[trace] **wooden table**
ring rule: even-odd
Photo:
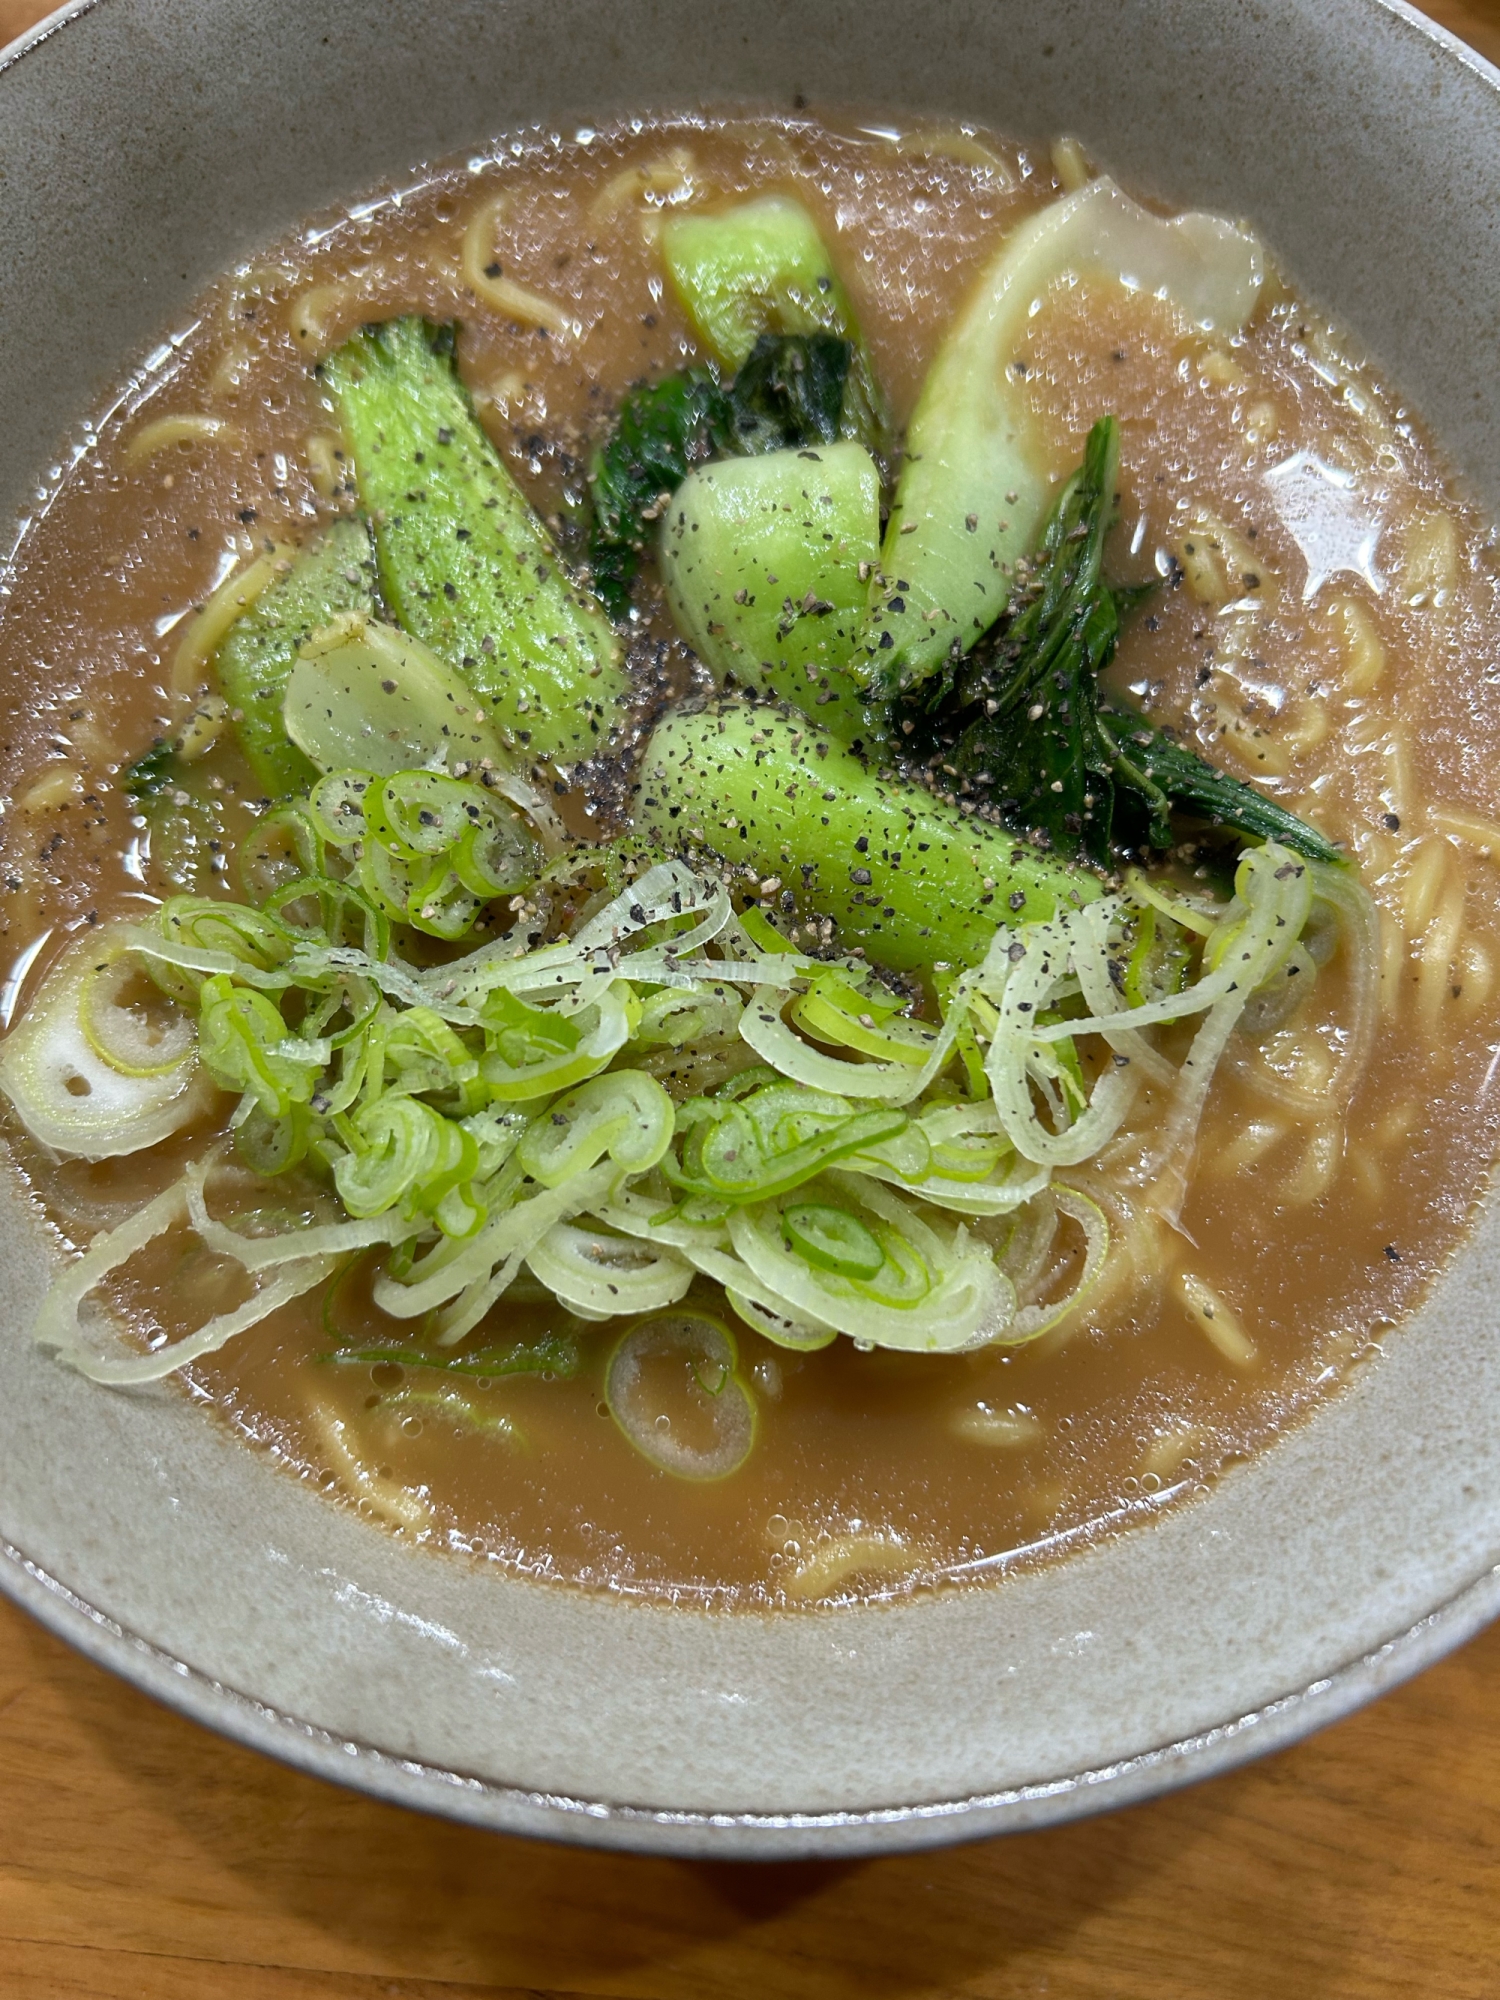
[[[1293,1750],[1186,1793],[1102,1820],[922,1857],[856,1864],[742,1867],[620,1859],[491,1836],[370,1802],[225,1744],[92,1667],[0,1600],[0,1993],[13,2000],[305,2000],[590,1994],[645,2000],[906,2000],[906,1996],[1046,1997],[1053,2000],[1497,2000],[1500,1985],[1500,1625],[1386,1700]],[[1500,0],[1429,8],[1500,62]],[[0,0],[0,41],[46,11],[33,0]]]

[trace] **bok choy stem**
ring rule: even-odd
[[[723,365],[740,371],[764,334],[832,335],[851,344],[852,360],[842,402],[842,433],[876,454],[884,448],[889,422],[886,405],[848,294],[839,278],[815,223],[801,204],[781,195],[760,198],[715,214],[692,213],[671,217],[662,230],[662,246],[669,276],[699,336]]]
[[[897,969],[980,962],[1000,924],[1019,925],[1081,907],[1104,894],[1102,882],[1086,870],[1070,868],[907,780],[877,771],[836,740],[792,712],[725,701],[699,714],[672,714],[654,731],[640,775],[634,824],[669,848],[707,848],[764,881],[774,877],[799,908],[833,918],[845,948],[860,944],[876,960]]]
[[[346,613],[376,613],[377,599],[374,558],[368,530],[361,520],[340,519],[294,557],[289,572],[271,583],[229,630],[216,660],[219,684],[236,717],[235,730],[251,768],[272,798],[304,790],[314,777],[313,767],[290,740],[283,725],[282,701],[297,655],[312,633]]]
[[[459,671],[490,706],[492,719],[533,757],[569,762],[599,751],[615,732],[626,690],[616,639],[600,606],[567,576],[546,530],[480,426],[454,364],[454,330],[408,317],[364,329],[320,365],[354,460],[360,498],[373,523],[382,591],[401,625]]]
[[[1006,238],[937,352],[908,428],[905,459],[884,544],[883,574],[872,580],[872,609],[862,672],[872,691],[885,697],[920,684],[947,659],[961,657],[1001,614],[1010,593],[1018,560],[1031,548],[1048,504],[1048,470],[1028,404],[1028,329],[1033,310],[1054,282],[1066,276],[1124,282],[1168,298],[1189,324],[1205,330],[1236,331],[1255,307],[1264,263],[1257,239],[1229,221],[1195,211],[1169,220],[1148,212],[1103,177],[1026,220]]]
[[[660,556],[663,586],[679,627],[720,684],[730,677],[743,688],[768,691],[802,708],[844,741],[876,740],[854,685],[842,669],[852,653],[862,621],[868,571],[879,550],[879,475],[873,460],[857,443],[839,442],[814,450],[786,450],[701,467],[684,480],[662,522]]]

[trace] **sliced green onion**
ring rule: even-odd
[[[1009,1322],[1015,1301],[1011,1288],[982,1245],[971,1244],[961,1227],[953,1234],[941,1233],[910,1205],[854,1175],[830,1174],[830,1191],[851,1196],[884,1254],[879,1272],[864,1280],[818,1269],[786,1245],[776,1203],[732,1210],[727,1223],[732,1247],[756,1281],[746,1290],[795,1319],[834,1327],[862,1344],[926,1352],[956,1352],[987,1343]]]
[[[307,1104],[324,1059],[310,1047],[305,1057],[287,1053],[293,1043],[282,1015],[266,994],[234,984],[222,973],[204,981],[200,1000],[199,1049],[204,1066],[220,1087],[249,1095],[271,1119],[284,1117],[293,1103]]]
[[[161,1078],[177,1073],[194,1052],[194,1030],[191,1018],[157,990],[140,991],[144,978],[139,960],[125,951],[108,955],[96,944],[78,990],[78,1021],[90,1049],[120,1075],[137,1078]]]
[[[642,1176],[640,1186],[624,1182],[612,1189],[608,1200],[597,1205],[593,1212],[611,1228],[653,1242],[661,1242],[678,1249],[709,1246],[721,1248],[728,1243],[723,1223],[728,1210],[726,1204],[706,1202],[695,1208],[693,1202],[673,1202],[652,1186],[658,1176]]]
[[[310,1121],[304,1106],[292,1105],[283,1117],[270,1116],[258,1101],[233,1129],[236,1154],[253,1171],[267,1178],[274,1178],[289,1171],[306,1157],[310,1133]]]
[[[393,1095],[379,1098],[358,1115],[347,1129],[355,1149],[340,1157],[333,1173],[339,1194],[351,1216],[370,1217],[384,1213],[415,1192],[423,1209],[430,1213],[449,1189],[473,1178],[478,1164],[478,1149],[474,1138],[417,1098]]]
[[[158,915],[164,941],[179,943],[187,948],[227,954],[235,960],[265,972],[282,965],[290,954],[293,941],[286,929],[274,916],[241,905],[212,899],[183,896],[167,899]]]
[[[262,815],[242,838],[235,857],[242,891],[257,905],[286,882],[325,873],[325,844],[327,836],[309,809],[300,804],[286,804]]]
[[[839,1337],[835,1328],[796,1319],[731,1286],[726,1286],[726,1297],[733,1311],[753,1329],[776,1344],[796,1352],[815,1352],[831,1344]]]
[[[602,1069],[628,1041],[632,1024],[628,988],[607,988],[593,1005],[570,1017],[556,1009],[533,1007],[502,987],[488,997],[481,1012],[488,1050],[480,1065],[485,1084],[494,1097],[509,1102],[526,1101],[565,1089]]]
[[[611,1415],[629,1442],[656,1466],[680,1478],[704,1481],[723,1479],[743,1465],[754,1446],[757,1414],[753,1398],[737,1372],[738,1352],[732,1333],[722,1323],[699,1314],[681,1313],[652,1318],[631,1328],[616,1345],[606,1370],[605,1397]]]
[[[93,1039],[85,1027],[84,1007],[91,980],[103,976],[133,948],[137,933],[131,926],[103,926],[77,940],[51,969],[38,993],[0,1046],[0,1085],[32,1137],[64,1154],[93,1159],[119,1157],[153,1146],[205,1113],[214,1097],[191,1040],[171,1068],[162,1070],[120,1063],[121,1050],[147,1050],[146,1031],[130,1019],[118,1019],[107,989],[94,990]],[[114,1051],[107,1058],[95,1043]]]
[[[527,1129],[517,1155],[525,1172],[545,1186],[558,1187],[594,1165],[607,1154],[626,1174],[644,1172],[662,1159],[672,1139],[674,1111],[670,1098],[655,1079],[641,1071],[623,1070],[586,1082],[560,1098]]]
[[[187,1183],[179,1180],[117,1228],[96,1237],[84,1255],[58,1273],[39,1313],[33,1334],[39,1344],[56,1350],[60,1358],[92,1380],[114,1386],[137,1386],[156,1381],[215,1351],[292,1300],[321,1285],[335,1266],[331,1258],[308,1254],[283,1263],[279,1273],[235,1310],[215,1316],[194,1332],[146,1353],[115,1340],[102,1349],[84,1328],[78,1312],[84,1300],[116,1270],[159,1237],[188,1222]]]
[[[216,1151],[189,1166],[183,1178],[188,1219],[206,1248],[235,1260],[252,1275],[313,1256],[327,1261],[376,1245],[387,1245],[399,1240],[403,1229],[398,1218],[360,1219],[321,1223],[303,1216],[283,1217],[291,1226],[279,1232],[250,1235],[212,1217],[207,1209],[207,1185],[218,1158]]]
[[[735,1202],[760,1201],[793,1191],[834,1162],[903,1135],[909,1122],[905,1113],[893,1108],[860,1111],[844,1099],[778,1082],[732,1099],[693,1100],[679,1110],[678,1123],[690,1131],[681,1166],[667,1160],[663,1169],[675,1184],[688,1192]]]
[[[469,891],[454,871],[439,863],[422,879],[418,879],[407,904],[406,921],[426,934],[451,941],[461,938],[472,927],[481,906],[480,900]]]
[[[372,803],[377,829],[407,859],[445,854],[464,837],[471,827],[469,812],[475,789],[452,777],[434,771],[406,770],[387,778]]]
[[[488,801],[488,814],[474,822],[452,852],[451,867],[466,888],[482,900],[510,894],[532,885],[543,871],[543,851],[518,814]]]
[[[555,1224],[592,1210],[604,1199],[619,1170],[611,1163],[602,1163],[554,1190],[541,1189],[525,1198],[495,1205],[489,1219],[471,1240],[459,1244],[443,1243],[414,1263],[399,1278],[389,1272],[377,1277],[373,1290],[375,1303],[394,1318],[422,1317],[442,1307],[436,1327],[440,1346],[454,1344],[480,1322],[513,1282],[529,1252]]]
[[[504,1346],[490,1346],[443,1353],[407,1345],[385,1344],[362,1347],[343,1346],[319,1356],[320,1361],[342,1365],[391,1366],[485,1379],[535,1373],[567,1379],[577,1374],[582,1361],[576,1341],[567,1335],[546,1334]]]
[[[388,917],[400,921],[406,921],[411,903],[425,885],[430,869],[415,864],[382,842],[370,841],[362,849],[356,868],[356,879],[368,899]]]
[[[667,989],[651,994],[643,1004],[641,1019],[631,1039],[642,1047],[687,1048],[734,1033],[743,1011],[743,1001],[728,985],[693,984],[681,989]]]
[[[323,839],[341,848],[350,846],[367,837],[366,800],[372,786],[378,782],[370,771],[343,770],[327,774],[314,786],[308,802],[308,812],[313,824]]]
[[[531,1271],[554,1295],[581,1317],[602,1319],[673,1305],[684,1296],[697,1275],[689,1262],[666,1244],[649,1245],[631,1237],[559,1222],[531,1249],[526,1260]]]
[[[350,880],[337,881],[325,875],[301,878],[281,885],[267,898],[263,914],[280,921],[288,933],[334,946],[360,949],[378,960],[389,951],[390,931],[384,913]]]
[[[1050,1197],[1056,1208],[1080,1224],[1085,1240],[1085,1261],[1075,1286],[1063,1298],[1044,1304],[1029,1303],[1017,1312],[1007,1328],[996,1337],[1000,1344],[1017,1345],[1040,1337],[1086,1300],[1102,1270],[1110,1241],[1108,1221],[1100,1206],[1077,1190],[1055,1185]]]
[[[872,1232],[849,1211],[829,1204],[801,1203],[782,1210],[782,1226],[789,1246],[814,1267],[849,1278],[868,1279],[878,1275],[888,1252]]]
[[[794,1001],[789,1011],[790,1019],[808,1034],[825,1043],[851,1048],[872,1059],[924,1068],[938,1039],[938,1030],[901,1017],[896,997],[877,990],[874,980],[856,983],[839,970],[831,969],[815,978],[807,994]]]
[[[474,1138],[478,1152],[477,1177],[486,1180],[498,1173],[514,1153],[529,1122],[527,1114],[501,1105],[491,1105],[464,1120],[464,1129]]]
[[[815,1051],[799,1039],[781,1015],[786,997],[765,987],[757,987],[747,1005],[741,1025],[742,1038],[782,1074],[813,1089],[901,1104],[916,1099],[939,1072],[952,1051],[958,1016],[953,1014],[938,1031],[919,1030],[926,1044],[926,1054],[914,1065],[905,1050],[897,1060],[850,1062]]]

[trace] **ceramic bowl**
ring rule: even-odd
[[[901,1605],[794,1615],[720,1615],[579,1595],[414,1552],[277,1473],[172,1393],[102,1393],[34,1351],[27,1332],[49,1265],[38,1226],[0,1184],[0,1586],[85,1652],[188,1714],[294,1764],[387,1797],[499,1828],[599,1844],[712,1856],[854,1855],[1042,1824],[1152,1794],[1282,1744],[1352,1708],[1463,1640],[1500,1607],[1500,1215],[1488,1214],[1427,1305],[1343,1395],[1203,1499],[1051,1568]],[[510,127],[590,124],[649,107],[844,101],[899,114],[961,114],[1026,139],[1072,130],[1120,180],[1165,200],[1249,216],[1299,283],[1360,335],[1493,508],[1500,507],[1500,76],[1405,6],[1375,0],[924,0],[444,0],[89,0],[56,16],[0,64],[0,506],[25,514],[101,393],[180,324],[209,276],[312,210]]]

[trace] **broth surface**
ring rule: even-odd
[[[1214,1085],[1178,1231],[1094,1171],[1081,1177],[1123,1224],[1098,1292],[1033,1346],[936,1359],[834,1346],[802,1356],[735,1328],[760,1427],[745,1467],[721,1484],[674,1481],[634,1452],[601,1402],[611,1328],[577,1326],[559,1305],[507,1296],[476,1339],[576,1331],[585,1361],[573,1379],[447,1380],[320,1359],[349,1336],[392,1337],[356,1269],[330,1299],[297,1302],[192,1371],[192,1391],[288,1467],[404,1532],[532,1574],[669,1596],[775,1603],[881,1592],[1039,1559],[1192,1493],[1331,1392],[1419,1298],[1462,1234],[1496,1147],[1500,926],[1500,615],[1490,528],[1455,496],[1420,426],[1337,332],[1273,280],[1243,337],[1207,340],[1142,294],[1064,286],[1032,320],[1023,364],[1056,477],[1073,468],[1094,418],[1114,410],[1122,424],[1121,508],[1110,574],[1165,584],[1127,627],[1111,677],[1218,760],[1349,845],[1382,913],[1382,1012],[1374,1056],[1344,1117],[1326,1094],[1343,1030],[1338,962],[1289,1026],[1258,1042],[1239,1036]],[[558,518],[578,502],[586,459],[627,385],[697,356],[654,244],[664,210],[782,189],[808,205],[834,251],[898,421],[905,420],[946,324],[1001,238],[1060,189],[1054,165],[980,134],[710,119],[514,143],[300,230],[220,282],[117,403],[20,540],[0,618],[0,832],[8,1019],[77,931],[185,887],[238,893],[229,857],[259,798],[236,752],[216,747],[169,840],[152,850],[118,777],[175,723],[170,664],[195,609],[256,547],[298,542],[347,504],[346,473],[311,363],[366,321],[414,311],[461,322],[460,364],[483,421],[539,510]],[[81,1244],[175,1179],[203,1132],[122,1162],[60,1163],[15,1133],[18,1168],[67,1240]],[[212,1260],[172,1238],[134,1265],[121,1305],[148,1337],[233,1302]],[[694,663],[658,615],[633,649],[646,709],[694,684]],[[523,326],[472,284],[476,269],[551,302],[551,327]],[[587,797],[568,802],[579,828],[603,817]],[[726,1310],[706,1283],[688,1301]]]

